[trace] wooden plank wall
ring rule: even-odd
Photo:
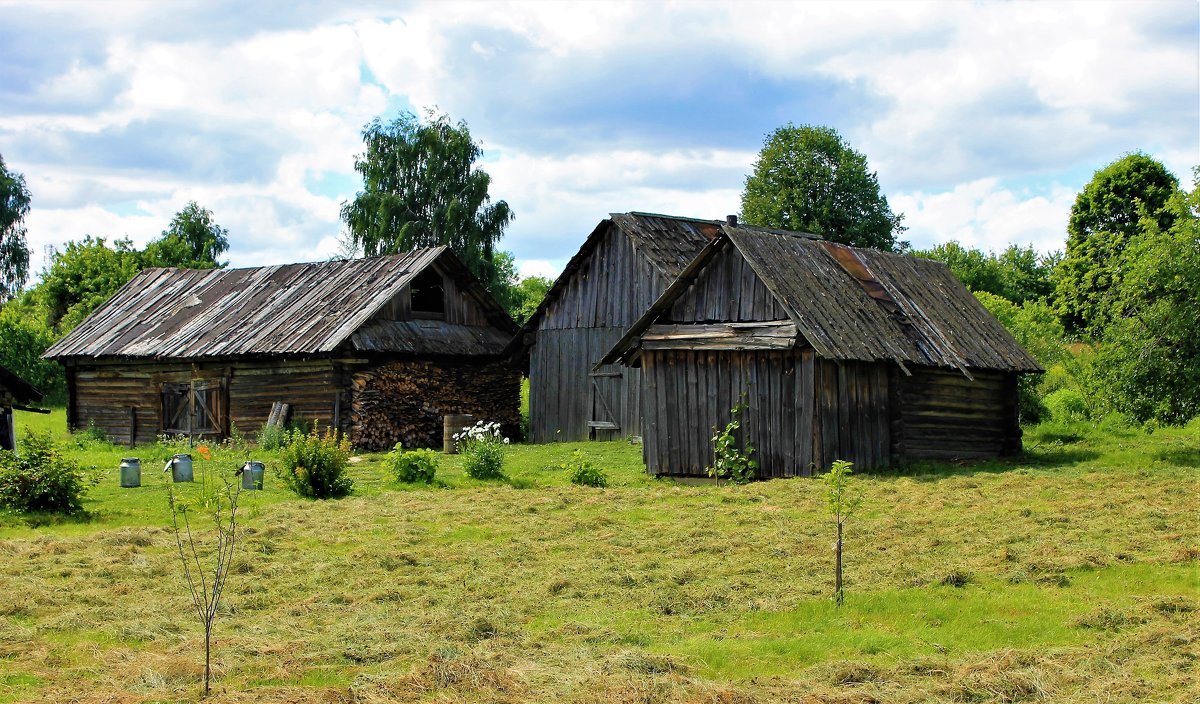
[[[666,320],[673,322],[740,322],[784,320],[789,318],[787,311],[769,291],[741,254],[733,247],[726,247],[707,264],[696,280],[673,305]]]
[[[1015,454],[1021,450],[1021,431],[1019,423],[1015,374],[972,370],[973,381],[957,371],[931,368],[910,368],[912,377],[897,375],[900,413],[899,448],[902,459],[962,459],[994,457]]]
[[[460,289],[456,280],[443,272],[435,265],[430,265],[442,275],[445,298],[445,319],[447,323],[475,326],[488,326],[489,322],[482,307],[474,297]],[[411,286],[406,286],[374,316],[372,320],[395,321],[406,321],[414,319],[411,308]]]
[[[645,258],[637,254],[629,240],[614,229],[610,229],[581,269],[577,271],[559,298],[548,306],[537,332],[530,359],[530,440],[536,443],[585,440],[591,437],[587,423],[592,414],[593,395],[590,374],[594,365],[651,304],[667,283]],[[613,365],[604,370],[622,373],[613,392],[618,398],[620,430],[600,436],[641,435],[640,370]]]
[[[593,398],[591,373],[593,365],[619,340],[623,332],[620,328],[579,328],[539,331],[537,344],[531,349],[530,384],[530,441],[536,443],[585,440],[589,438],[588,420],[592,417]],[[614,434],[620,437],[641,434],[640,402],[641,370],[617,365],[604,366],[603,371],[621,373],[621,378],[609,381],[617,400],[613,412],[619,415],[620,430]]]
[[[755,445],[760,477],[808,476],[815,470],[824,471],[835,458],[852,461],[858,469],[886,468],[891,462],[890,426],[888,420],[888,368],[883,364],[839,363],[816,359],[811,350],[776,352],[708,352],[665,350],[643,353],[643,415],[644,457],[650,473],[678,476],[702,476],[713,462],[712,436],[730,420],[730,410],[745,391],[749,408],[743,416],[744,437]]]

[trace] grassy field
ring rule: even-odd
[[[1009,462],[917,466],[857,479],[867,499],[848,531],[846,605],[832,604],[832,534],[818,481],[797,478],[741,486],[684,485],[645,476],[638,447],[624,442],[511,447],[505,484],[466,479],[453,457],[444,457],[436,489],[401,486],[390,480],[379,456],[367,455],[352,464],[356,495],[327,503],[297,499],[268,474],[266,491],[243,495],[245,534],[217,625],[215,702],[545,701],[588,702],[1016,702],[1194,702],[1200,694],[1200,423],[1169,431],[1040,427],[1026,431],[1027,456]],[[122,448],[76,442],[78,459],[105,469],[103,483],[90,493],[85,519],[0,515],[0,701],[107,702],[195,701],[199,696],[204,641],[183,584],[158,469],[170,448]],[[559,465],[578,447],[609,472],[608,489],[574,488]],[[143,459],[143,488],[119,489],[116,465],[129,453]],[[247,451],[221,450],[197,472],[230,471],[247,458]],[[62,412],[50,417],[19,415],[18,422],[62,429]]]

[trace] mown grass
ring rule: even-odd
[[[354,462],[355,496],[329,502],[301,501],[268,476],[267,490],[245,495],[245,533],[218,624],[216,702],[567,701],[797,701],[828,702],[1195,701],[1200,651],[1199,423],[1188,428],[1147,434],[1134,429],[1043,426],[1026,433],[1027,456],[1006,462],[915,465],[859,479],[867,500],[848,530],[846,606],[832,605],[831,533],[818,482],[798,478],[738,486],[684,485],[651,479],[641,470],[640,447],[623,442],[512,447],[506,484],[465,478],[455,457],[444,457],[435,488],[393,483],[379,454]],[[87,443],[72,452],[105,472],[86,504],[90,514],[78,519],[0,515],[0,701],[189,701],[198,698],[204,639],[188,608],[157,472],[171,448],[141,447],[144,488],[119,489],[116,464],[129,450]],[[559,465],[578,447],[609,473],[611,486],[604,490],[571,486]],[[197,472],[230,471],[247,458],[244,450],[222,449]],[[61,414],[50,418],[21,415],[18,422],[42,421],[61,434]]]

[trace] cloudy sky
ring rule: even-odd
[[[190,199],[210,209],[231,235],[230,264],[246,266],[327,258],[338,249],[339,205],[362,185],[353,167],[362,126],[374,117],[435,108],[468,125],[483,146],[494,199],[506,199],[517,215],[503,242],[525,273],[554,274],[605,214],[635,210],[714,218],[738,211],[743,183],[766,133],[785,123],[832,125],[867,157],[894,209],[904,213],[914,247],[953,240],[994,250],[1016,242],[1047,251],[1062,248],[1069,205],[1097,168],[1136,149],[1162,160],[1187,184],[1200,157],[1200,7],[1196,2],[857,2],[497,3],[186,2],[46,2],[0,2],[0,151],[9,168],[24,173],[34,201],[27,223],[35,270],[43,266],[45,247],[90,234],[145,243]]]

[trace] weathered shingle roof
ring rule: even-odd
[[[162,268],[144,270],[87,318],[82,324],[44,353],[49,358],[90,357],[193,358],[247,355],[315,354],[332,352],[357,332],[351,348],[379,351],[472,354],[498,354],[507,340],[496,341],[491,333],[474,337],[470,350],[456,348],[446,326],[408,327],[371,331],[359,330],[416,275],[436,261],[471,291],[505,333],[516,330],[511,320],[480,287],[459,260],[444,246],[384,257],[239,269],[198,270]],[[407,334],[421,336],[401,340]]]
[[[669,280],[674,280],[693,259],[703,246],[720,235],[722,222],[636,212],[621,214],[610,214],[610,220],[622,233],[632,241],[636,250],[642,254]]]
[[[888,361],[917,365],[1026,372],[1042,371],[1039,365],[965,287],[944,264],[932,260],[841,245],[807,235],[754,228],[725,226],[723,239],[706,248],[650,310],[627,333],[601,363],[630,357],[639,336],[687,287],[689,281],[725,243],[733,244],[787,311],[803,339],[822,357],[839,360]]]

